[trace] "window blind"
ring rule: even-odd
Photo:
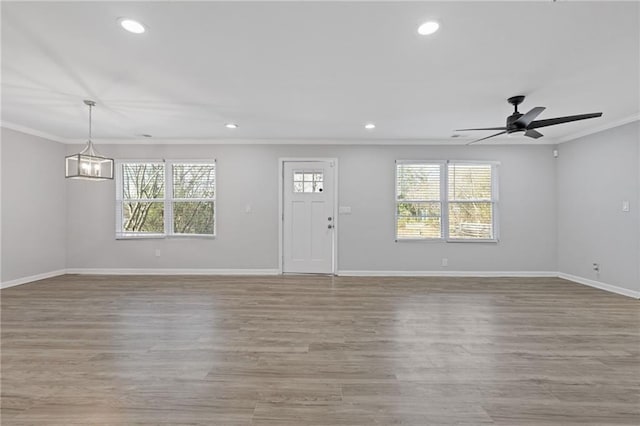
[[[448,235],[450,239],[494,239],[494,195],[493,184],[494,166],[490,164],[451,163],[447,164],[447,178],[448,186],[447,190],[448,212]]]
[[[411,239],[442,238],[441,175],[442,171],[442,164],[436,163],[397,163],[396,168],[396,239]]]
[[[416,240],[443,239],[447,241],[497,241],[496,222],[497,198],[497,162],[431,161],[396,161],[396,240]]]

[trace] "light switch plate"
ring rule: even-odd
[[[628,200],[623,200],[622,205],[622,211],[625,212],[629,212],[630,210],[630,204]]]
[[[351,213],[351,207],[349,206],[339,206],[339,214],[344,215],[352,214]]]

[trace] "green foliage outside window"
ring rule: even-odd
[[[170,227],[173,234],[189,234],[214,235],[214,228],[215,164],[172,164],[171,175],[172,194],[166,194],[165,173],[165,165],[149,163],[124,163],[122,167],[122,190],[123,194],[122,211],[122,228],[125,233],[146,233],[163,234],[165,230],[165,195],[172,196],[169,206],[173,217],[173,222]]]
[[[442,201],[441,188],[441,165],[436,163],[401,163],[397,165],[396,236],[401,239],[442,238],[442,218],[444,213],[448,220],[447,238],[472,239],[494,239],[493,220],[493,167],[489,164],[455,163],[446,164],[447,180],[446,199]],[[446,201],[445,213],[441,208]]]

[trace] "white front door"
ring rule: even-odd
[[[335,219],[334,212],[334,161],[284,161],[283,184],[283,273],[333,273]]]

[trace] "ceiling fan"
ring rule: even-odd
[[[518,105],[524,101],[525,96],[520,95],[508,98],[507,101],[514,106],[514,113],[506,118],[506,126],[502,127],[479,128],[467,129],[459,129],[455,131],[499,130],[501,132],[467,143],[468,145],[504,134],[524,133],[524,136],[530,137],[536,139],[544,136],[535,129],[564,123],[593,118],[601,117],[603,112],[576,115],[539,120],[534,119],[545,110],[545,107],[535,107],[523,115],[518,110]]]

